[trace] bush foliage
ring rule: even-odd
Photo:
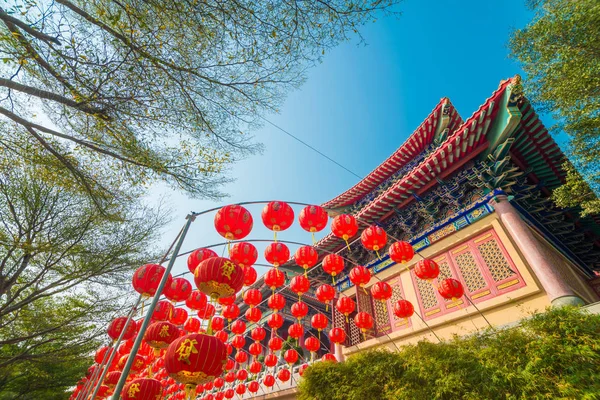
[[[423,342],[402,347],[398,353],[384,350],[370,350],[351,357],[344,363],[318,363],[307,369],[299,386],[299,399],[303,400],[428,399],[589,399],[600,399],[600,316],[592,315],[576,309],[563,308],[548,310],[525,321],[518,327],[499,331],[488,331],[474,336],[461,338],[456,337],[449,341],[438,343]]]

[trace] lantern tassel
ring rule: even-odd
[[[336,284],[335,279],[335,275],[332,275],[332,280],[334,287]]]
[[[276,230],[272,231],[274,232],[274,242],[277,243],[277,232]]]
[[[196,385],[190,384],[186,384],[185,387],[185,391],[186,397],[188,400],[192,400],[195,398],[196,392]]]
[[[311,232],[313,246],[316,245],[316,241],[314,232]]]
[[[304,271],[304,275],[307,279],[308,275],[307,277],[308,268],[305,268]]]
[[[375,252],[379,260],[381,260],[381,257],[379,253],[378,254],[378,250],[375,250]]]
[[[348,240],[346,239],[344,239],[345,242],[347,246],[347,248],[350,252],[351,251]]]
[[[152,364],[149,364],[148,367],[148,378],[152,378],[153,375],[152,370]]]

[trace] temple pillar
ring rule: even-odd
[[[524,222],[519,213],[509,202],[506,195],[497,195],[489,202],[494,208],[501,221],[521,251],[549,298],[553,306],[558,306],[573,305],[577,306],[585,304],[583,300],[578,296],[574,292],[562,278],[559,271],[553,262],[561,262],[553,254],[549,254],[547,250],[531,231],[527,224]]]
[[[338,343],[336,343],[335,346],[335,356],[338,362],[342,362],[345,361],[345,358],[342,351],[342,345]]]

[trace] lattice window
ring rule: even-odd
[[[406,328],[406,327],[410,326],[410,319],[399,318],[394,315],[393,310],[393,305],[400,299],[404,298],[404,294],[402,289],[400,276],[387,282],[392,286],[392,296],[388,302],[388,306],[389,316],[391,323],[391,330],[393,331]]]
[[[482,301],[525,285],[508,254],[494,231],[491,230],[479,236],[456,246],[448,252],[441,254],[434,258],[440,267],[440,272],[437,282],[450,277],[457,279],[464,285],[466,294],[473,302]],[[421,310],[425,319],[430,319],[458,309],[457,305],[462,304],[467,300],[460,300],[459,302],[445,301],[433,287],[430,283],[417,278],[411,273],[417,293]]]
[[[477,248],[482,258],[487,266],[492,277],[495,282],[499,282],[514,275],[515,274],[511,268],[509,263],[499,246],[496,240],[491,240],[478,245]]]
[[[362,342],[363,340],[363,336],[361,331],[355,324],[353,318],[351,318],[350,317],[348,327],[349,325],[349,333],[347,330],[348,337],[347,341],[348,341],[350,346],[355,345]]]
[[[374,317],[376,330],[378,335],[386,334],[392,331],[391,327],[388,307],[387,303],[380,301],[374,301]]]
[[[416,284],[418,292],[419,292],[423,308],[428,309],[434,307],[438,304],[437,296],[433,287],[429,282],[414,277]]]
[[[450,265],[447,260],[448,259],[444,259],[444,261],[437,261],[439,268],[440,273],[439,271],[438,281],[445,280],[443,279],[451,278],[454,276],[451,269]]]
[[[357,306],[357,311],[365,312],[371,315],[376,321],[376,315],[373,308],[372,299],[369,290],[366,294],[364,290],[357,290],[356,298]],[[366,332],[367,336],[368,335],[374,336],[374,332],[375,331],[371,330]]]
[[[487,284],[481,271],[473,255],[470,251],[466,251],[454,257],[454,259],[466,285],[468,292],[473,292],[485,288]]]

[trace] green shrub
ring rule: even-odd
[[[319,363],[307,369],[299,386],[299,400],[372,400],[387,399],[394,400],[515,399],[600,399],[600,316],[588,314],[575,308],[550,309],[523,322],[519,327],[498,331],[489,330],[474,336],[453,339],[442,343],[421,342],[417,344],[402,347],[398,353],[384,350],[371,350],[349,357],[345,363]]]

